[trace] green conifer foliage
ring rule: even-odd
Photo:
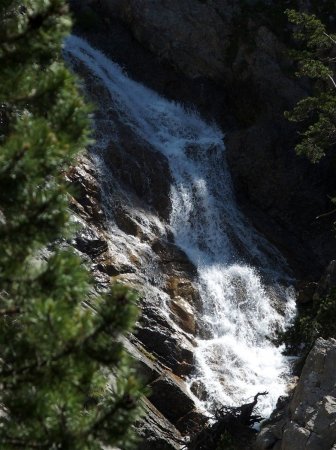
[[[59,250],[52,243],[71,232],[66,194],[67,188],[62,173],[75,156],[88,142],[88,109],[78,92],[74,78],[65,67],[61,58],[62,39],[70,31],[71,23],[64,0],[32,0],[18,1],[0,0],[0,302],[0,449],[51,449],[92,450],[118,445],[124,450],[131,446],[132,440],[131,426],[138,413],[139,387],[127,356],[120,342],[120,337],[131,328],[136,318],[135,293],[121,286],[116,286],[109,292],[98,297],[91,297],[92,281],[79,258],[71,250]]]
[[[314,90],[313,95],[305,98],[298,102],[293,111],[284,114],[290,121],[302,123],[304,130],[301,134],[302,138],[300,143],[296,146],[297,153],[308,157],[311,162],[316,163],[325,155],[326,151],[336,145],[336,35],[328,33],[326,27],[316,16],[287,9],[288,20],[295,25],[294,32],[294,37],[298,43],[299,48],[291,52],[298,65],[297,77],[310,77],[314,82]],[[329,338],[336,338],[336,325],[335,321],[336,307],[336,290],[332,289],[322,298],[316,294],[308,305],[299,305],[298,314],[291,326],[284,332],[278,333],[277,344],[285,344],[287,354],[307,353],[318,337]],[[335,213],[335,209],[318,217],[328,216]],[[332,203],[336,203],[336,199],[332,199]]]
[[[318,162],[325,154],[327,150],[336,145],[336,35],[328,34],[325,26],[316,16],[290,10],[286,10],[290,22],[295,24],[294,37],[301,48],[292,51],[291,54],[298,64],[298,70],[296,74],[299,77],[308,77],[314,80],[314,94],[299,101],[292,111],[285,114],[290,121],[302,123],[304,129],[301,133],[301,141],[296,147],[296,152],[300,155],[305,155],[314,163]]]
[[[285,344],[287,354],[306,354],[311,348],[317,338],[321,337],[325,339],[332,338],[336,339],[336,324],[335,320],[336,314],[336,289],[331,289],[329,293],[323,298],[317,297],[312,299],[310,303],[299,308],[299,313],[290,327],[284,332],[278,333],[276,344]]]

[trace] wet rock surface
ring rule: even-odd
[[[166,1],[136,0],[82,1],[77,10],[86,7],[98,14],[99,29],[81,31],[92,43],[125,67],[131,75],[170,98],[196,105],[205,117],[214,118],[228,130],[226,138],[227,154],[238,198],[242,207],[257,228],[286,255],[298,275],[315,279],[335,250],[329,219],[316,222],[316,216],[329,210],[328,195],[335,187],[326,160],[319,166],[312,166],[294,155],[295,133],[283,119],[283,111],[289,108],[307,92],[307,86],[298,84],[289,73],[291,68],[284,54],[286,49],[281,38],[266,25],[262,15],[244,21],[244,34],[235,27],[242,14],[240,2],[181,0]],[[115,196],[109,207],[119,230],[127,237],[124,258],[120,256],[120,248],[109,246],[110,232],[107,225],[108,210],[103,211],[100,189],[108,181],[99,179],[91,160],[84,156],[68,176],[79,191],[71,203],[82,227],[73,245],[86,256],[100,287],[104,288],[112,281],[119,281],[140,289],[143,280],[139,274],[144,264],[154,264],[159,268],[160,280],[153,280],[153,286],[160,286],[160,290],[141,300],[142,315],[135,334],[126,344],[139,363],[139,369],[154,389],[152,398],[145,400],[146,415],[137,428],[144,441],[138,449],[178,449],[192,422],[203,423],[182,380],[193,371],[193,350],[200,306],[199,295],[194,283],[195,268],[172,241],[168,228],[162,231],[151,217],[157,215],[165,222],[170,212],[169,195],[170,176],[166,160],[121,124],[113,111],[102,108],[95,114],[102,134],[105,127],[116,127],[116,138],[108,142],[103,150],[105,163],[120,189],[120,196]],[[258,440],[258,448],[279,450],[332,448],[335,407],[334,386],[325,384],[324,371],[328,370],[332,380],[336,378],[322,361],[333,361],[335,341],[317,341],[290,404],[280,401],[271,423],[265,426]],[[108,94],[89,78],[90,95],[97,104]],[[133,238],[144,245],[144,257],[127,247]],[[306,303],[315,287],[308,282],[306,290],[300,301]],[[203,386],[193,386],[194,393],[203,400]],[[143,214],[150,218],[146,229],[143,223]],[[161,306],[166,304],[165,315]],[[122,195],[123,188],[128,197]]]
[[[287,58],[288,31],[281,7],[277,2],[265,2],[262,8],[254,6],[253,2],[180,0],[100,0],[81,2],[81,8],[88,8],[103,20],[91,30],[89,26],[84,31],[91,41],[127,69],[132,76],[164,95],[189,105],[196,105],[204,116],[221,124],[227,132],[226,137],[227,154],[236,191],[240,204],[255,226],[259,230],[285,254],[299,277],[317,277],[332,257],[336,246],[331,238],[331,218],[316,220],[316,216],[331,209],[328,196],[336,188],[331,166],[327,158],[315,167],[302,158],[296,156],[293,149],[297,140],[296,131],[283,117],[283,112],[292,108],[296,101],[308,93],[310,87],[297,81],[291,61]],[[163,215],[168,213],[165,205]]]
[[[194,334],[196,326],[196,315],[191,300],[199,295],[193,284],[195,269],[184,254],[171,242],[155,238],[151,244],[162,268],[162,276],[168,280],[163,283],[163,290],[158,292],[154,290],[152,294],[142,297],[140,302],[141,316],[135,330],[135,334],[125,339],[125,346],[136,362],[139,374],[150,387],[151,393],[148,399],[144,399],[145,415],[137,425],[139,436],[146,441],[139,444],[139,450],[159,449],[163,450],[180,449],[186,436],[206,420],[203,415],[197,411],[194,401],[188,390],[184,379],[193,369]],[[105,212],[101,209],[102,195],[97,169],[91,157],[85,153],[78,160],[77,165],[71,168],[66,175],[69,182],[76,187],[75,194],[70,200],[74,216],[74,221],[78,223],[78,230],[72,244],[91,269],[97,283],[96,289],[106,289],[115,281],[122,282],[139,289],[140,293],[142,288],[137,266],[141,262],[134,254],[128,263],[110,248],[111,237]],[[140,233],[135,233],[131,226],[124,226],[126,220],[134,220],[123,208],[113,212],[118,216],[116,223],[125,235],[143,241],[143,229],[139,226]],[[167,301],[167,316],[161,305]],[[185,298],[177,296],[185,294]]]
[[[256,450],[302,450],[306,449],[315,450],[332,450],[336,442],[336,378],[335,374],[336,360],[336,339],[330,339],[326,340],[319,338],[307,358],[297,385],[289,401],[281,403],[271,417],[269,423],[264,425],[257,439]]]
[[[110,143],[106,152],[106,161],[112,173],[116,173],[116,175],[144,201],[155,208],[163,218],[168,219],[170,210],[169,194],[170,184],[170,175],[167,161],[156,151],[150,148],[149,144],[141,140],[140,136],[135,136],[129,128],[127,129],[120,123],[118,123],[118,134],[115,140]],[[131,228],[131,233],[136,235],[137,230]],[[129,231],[129,228],[124,231]]]

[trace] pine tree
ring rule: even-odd
[[[325,154],[327,150],[336,145],[336,59],[335,55],[336,47],[336,35],[328,34],[325,26],[316,16],[287,9],[288,20],[295,25],[294,36],[299,45],[298,49],[290,52],[298,64],[297,76],[311,78],[314,82],[314,94],[299,101],[293,110],[285,114],[290,121],[302,123],[304,129],[301,133],[301,140],[296,147],[296,152],[300,155],[305,155],[314,163],[318,162]]]
[[[98,297],[90,297],[92,281],[81,260],[70,250],[59,250],[55,242],[71,233],[67,199],[67,188],[62,173],[89,140],[88,108],[78,93],[75,80],[63,64],[61,57],[62,41],[72,25],[64,0],[32,0],[18,1],[0,0],[0,275],[0,449],[48,449],[95,450],[119,444],[125,450],[131,445],[132,438],[130,429],[138,410],[140,391],[128,358],[120,342],[120,336],[129,330],[136,318],[135,293],[121,286],[114,286],[111,291]]]
[[[290,22],[295,25],[293,35],[298,44],[298,48],[291,51],[291,55],[298,65],[297,76],[310,78],[313,82],[313,95],[300,100],[293,110],[284,114],[288,119],[302,124],[301,140],[296,147],[296,152],[307,157],[313,163],[318,163],[328,150],[336,145],[336,35],[327,32],[326,26],[314,15],[290,10],[286,11]],[[336,290],[332,289],[321,298],[317,292],[312,296],[312,301],[307,305],[299,306],[298,313],[294,321],[286,331],[278,333],[276,344],[285,344],[287,354],[307,354],[318,337],[329,338],[336,338],[335,314],[336,310]],[[333,210],[318,217],[328,216],[335,213],[335,208]],[[331,202],[336,203],[335,197]]]

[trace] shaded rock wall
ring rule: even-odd
[[[201,76],[221,79],[228,69],[225,59],[225,55],[230,43],[233,16],[239,14],[241,8],[239,3],[225,0],[218,1],[178,0],[107,0],[102,2],[112,16],[117,16],[127,23],[137,40],[143,43],[162,59],[172,61],[177,68],[191,77],[197,77]]]
[[[295,132],[282,117],[283,110],[288,109],[307,91],[307,86],[298,84],[290,74],[291,66],[285,55],[286,47],[264,14],[246,16],[239,1],[157,0],[95,0],[78,4],[78,11],[87,6],[98,14],[98,28],[81,30],[93,43],[119,62],[139,80],[144,82],[168,97],[197,105],[205,116],[214,118],[228,130],[226,141],[229,161],[239,200],[256,227],[285,253],[299,276],[314,277],[331,258],[335,250],[330,221],[316,221],[315,216],[329,209],[328,195],[335,187],[328,159],[316,167],[294,155]],[[142,301],[142,318],[137,327],[137,336],[130,337],[128,344],[153,392],[153,396],[145,401],[148,414],[138,428],[146,441],[140,449],[178,449],[193,423],[200,425],[202,421],[182,381],[193,368],[193,336],[197,329],[198,294],[193,283],[194,269],[183,253],[178,251],[167,233],[164,240],[143,232],[132,211],[132,205],[120,202],[115,205],[117,226],[125,233],[149,244],[164,281],[164,291],[169,296],[169,318],[160,313],[160,298]],[[290,406],[283,405],[275,414],[276,423],[262,432],[259,440],[262,449],[331,448],[326,434],[325,420],[334,420],[334,387],[325,384],[319,388],[327,355],[333,355],[335,342],[319,341],[299,384],[317,375],[318,381],[307,382],[310,389],[298,388]],[[85,159],[72,171],[71,180],[82,187],[80,199],[73,199],[73,205],[84,227],[76,239],[75,246],[86,255],[102,288],[115,279],[137,286],[139,282],[136,275],[142,265],[138,255],[133,255],[129,263],[122,263],[107,245],[109,237],[99,195],[97,176],[91,163]],[[114,176],[132,193],[134,202],[150,215],[156,212],[164,221],[169,215],[168,185],[169,179],[166,162],[119,124],[120,141],[108,143],[106,162]],[[157,164],[166,176],[159,178],[156,170]],[[309,395],[312,388],[315,398]],[[97,98],[103,93],[96,91]]]
[[[327,159],[317,166],[295,156],[293,149],[297,138],[295,130],[283,117],[283,111],[291,108],[295,102],[307,93],[308,86],[297,81],[293,75],[293,67],[287,57],[286,41],[289,34],[283,12],[286,2],[246,2],[235,0],[207,1],[189,0],[92,0],[81,3],[80,9],[88,8],[104,19],[85,33],[111,56],[131,71],[134,76],[167,96],[199,107],[204,115],[216,119],[227,131],[226,141],[228,157],[237,194],[242,206],[257,228],[287,256],[299,276],[316,277],[332,257],[336,246],[331,238],[331,220],[327,218],[317,221],[316,216],[330,209],[328,196],[336,188],[331,165]],[[125,39],[127,32],[131,37]]]

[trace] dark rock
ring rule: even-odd
[[[296,156],[293,150],[295,143],[290,126],[280,116],[280,111],[277,117],[271,121],[262,119],[256,124],[246,129],[229,133],[227,137],[227,154],[238,198],[245,211],[250,217],[254,225],[268,237],[288,258],[296,272],[301,275],[308,272],[318,274],[321,270],[321,266],[331,259],[333,252],[333,248],[330,222],[317,221],[316,216],[321,212],[329,209],[327,194],[330,187],[321,182],[330,178],[330,167],[327,161],[317,167],[305,160]],[[311,180],[310,184],[304,181]],[[313,257],[315,251],[317,256]]]
[[[318,284],[317,288],[314,295],[314,300],[325,297],[330,293],[330,291],[336,287],[336,261],[334,260],[335,261],[331,261],[327,268]]]
[[[137,450],[180,450],[183,443],[185,443],[181,434],[155,407],[150,401],[144,398],[144,411],[145,413],[143,417],[136,426],[141,441],[137,444]]]
[[[323,299],[327,297],[336,286],[336,261],[331,261],[325,270],[322,276],[318,282],[299,282],[297,288],[297,304],[304,307],[309,304],[313,302],[318,302]]]
[[[140,435],[147,440],[140,445],[139,449],[156,448],[166,448],[165,445],[172,445],[171,440],[175,441],[178,435],[178,443],[182,444],[182,437],[177,430],[184,433],[190,433],[198,430],[206,421],[205,417],[196,409],[183,381],[178,377],[173,374],[164,366],[159,361],[156,355],[147,352],[138,340],[132,338],[132,341],[126,340],[124,345],[130,353],[137,361],[137,365],[140,373],[145,381],[150,384],[151,394],[149,398],[145,400],[146,410],[146,414],[138,428]],[[172,424],[176,425],[176,430]]]
[[[202,401],[205,401],[207,398],[207,393],[206,388],[203,382],[196,380],[191,385],[190,389],[193,394]]]
[[[130,235],[136,236],[140,236],[142,234],[141,229],[133,219],[130,215],[126,214],[128,213],[121,208],[123,207],[118,207],[120,208],[115,208],[114,213],[116,223],[121,230]]]
[[[208,422],[208,418],[198,410],[194,409],[188,413],[177,422],[176,427],[180,430],[185,434],[192,435],[198,432],[205,427]]]
[[[161,323],[158,323],[158,318],[151,318],[146,315],[147,311],[142,314],[140,322],[137,327],[136,334],[137,338],[141,341],[147,350],[151,352],[155,352],[163,363],[169,367],[173,372],[180,376],[184,376],[189,375],[193,368],[193,352],[192,345],[185,340],[182,335],[179,335],[173,327],[168,322],[164,322],[163,318],[160,319]],[[158,310],[157,314],[161,314]]]
[[[202,2],[191,0],[182,0],[158,1],[148,0],[144,1],[132,0],[123,1],[117,0],[103,0],[103,4],[111,16],[117,16],[127,23],[138,40],[144,44],[163,59],[171,61],[183,72],[187,72],[191,77],[204,76],[210,76],[220,78],[227,69],[227,65],[224,56],[230,44],[230,35],[232,31],[232,17],[240,11],[239,3],[223,0],[219,2]]]
[[[167,372],[162,375],[150,385],[151,391],[149,399],[160,412],[173,424],[178,427],[178,421],[189,413],[194,410],[195,405],[189,394],[187,392],[184,382],[178,377]]]
[[[98,256],[107,251],[108,247],[107,241],[101,238],[93,236],[92,230],[88,237],[88,229],[85,234],[84,232],[76,236],[76,248],[82,252],[87,254],[91,256]]]
[[[134,273],[136,272],[136,270],[133,266],[126,264],[120,264],[116,263],[116,261],[111,258],[107,258],[103,260],[103,261],[96,265],[97,270],[98,270],[110,276],[116,276],[121,274]]]
[[[155,380],[159,378],[163,372],[169,371],[168,367],[164,366],[159,360],[158,356],[154,353],[148,352],[143,346],[140,341],[133,336],[128,337],[130,338],[124,340],[125,347],[129,353],[133,356],[137,363],[138,372],[141,376],[143,381],[147,384],[151,383]]]
[[[159,256],[161,266],[166,266],[166,269],[162,268],[165,272],[176,273],[180,276],[182,271],[190,275],[195,276],[197,272],[196,268],[183,251],[178,247],[174,244],[169,242],[157,239],[157,240],[153,242],[152,247],[153,251]]]
[[[130,129],[125,130],[123,125],[119,123],[118,130],[118,138],[117,142],[111,142],[105,152],[105,160],[111,170],[119,179],[136,193],[140,198],[145,200],[148,204],[153,206],[163,218],[168,218],[170,211],[170,199],[169,199],[171,179],[168,163],[163,155],[154,150],[150,145],[139,137],[134,135]]]
[[[318,285],[316,282],[308,282],[304,283],[300,283],[300,284],[297,288],[298,295],[296,301],[298,305],[305,305],[312,302],[315,293]]]

